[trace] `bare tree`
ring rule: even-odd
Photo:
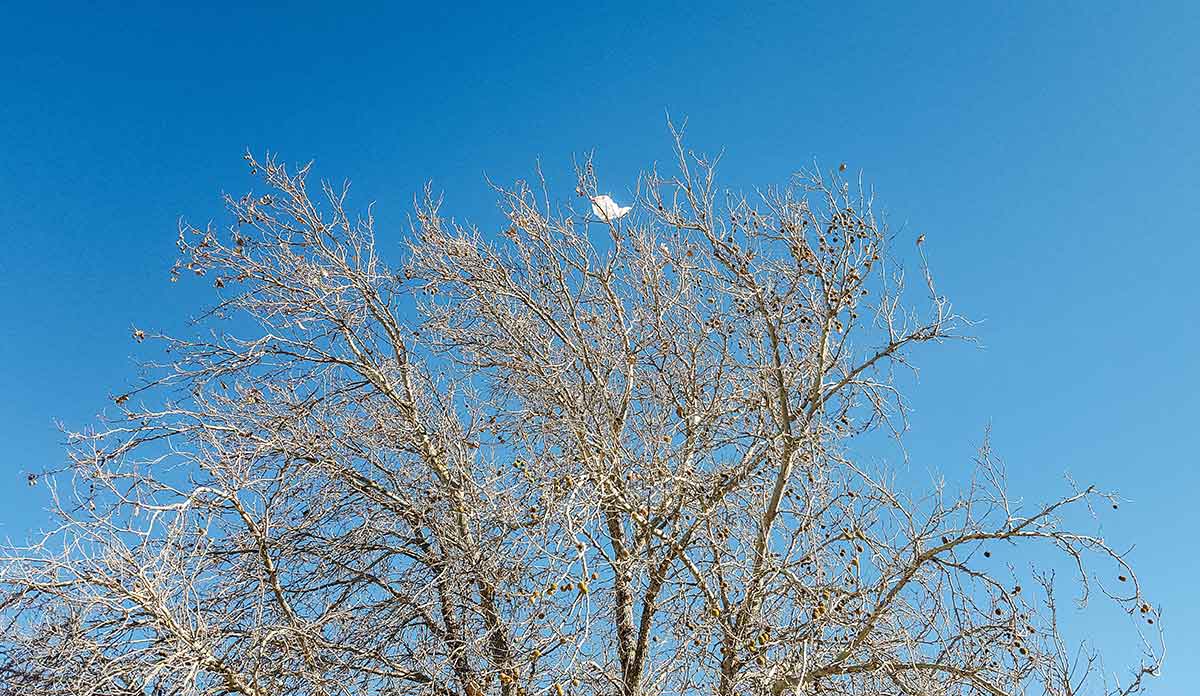
[[[395,266],[375,246],[372,219],[348,212],[346,187],[308,191],[308,170],[246,157],[269,190],[226,201],[234,221],[228,231],[181,225],[176,275],[204,276],[220,296],[191,339],[133,332],[163,349],[139,383],[91,430],[68,433],[70,467],[43,478],[53,494],[52,525],[37,543],[4,549],[0,570],[0,688],[5,693],[83,695],[149,694],[522,696],[694,694],[1132,694],[1162,661],[1157,618],[1123,552],[1080,528],[1118,500],[1091,487],[1065,487],[1064,496],[1033,507],[1013,499],[986,442],[959,484],[911,490],[888,467],[864,465],[854,443],[906,430],[902,371],[919,345],[962,338],[963,326],[924,265],[908,291],[865,186],[838,172],[803,171],[785,185],[744,196],[718,190],[712,162],[687,150],[677,136],[673,174],[645,173],[633,214],[614,222],[591,219],[586,197],[600,193],[590,158],[577,167],[582,213],[550,195],[543,180],[496,189],[508,228],[495,235],[456,225],[427,190]],[[1131,673],[1107,671],[1092,650],[1061,636],[1056,618],[1055,571],[1082,603],[1098,592],[1131,615],[1130,635],[1145,655]]]

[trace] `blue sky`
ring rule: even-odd
[[[909,449],[913,471],[961,472],[988,423],[1018,493],[1033,503],[1065,490],[1062,474],[1120,490],[1130,501],[1103,521],[1103,534],[1119,545],[1136,544],[1134,558],[1163,615],[1169,643],[1166,673],[1154,693],[1183,694],[1200,681],[1200,616],[1193,590],[1197,570],[1200,337],[1197,276],[1200,164],[1200,5],[1193,3],[924,3],[904,10],[891,3],[674,4],[540,7],[514,2],[467,8],[290,5],[194,9],[128,4],[119,10],[65,3],[8,7],[0,32],[0,272],[0,434],[7,444],[0,488],[0,535],[20,536],[39,519],[46,491],[24,487],[22,472],[63,461],[55,419],[82,428],[134,374],[130,325],[176,331],[209,295],[199,283],[168,284],[177,218],[223,221],[218,195],[250,187],[240,153],[278,151],[291,161],[315,159],[318,176],[353,179],[357,203],[374,200],[383,238],[394,241],[423,182],[446,192],[445,212],[485,227],[499,220],[483,173],[502,183],[529,174],[539,156],[567,198],[573,184],[565,175],[572,155],[595,148],[601,181],[619,198],[628,198],[640,169],[670,156],[664,113],[689,120],[689,144],[701,150],[725,149],[724,182],[734,188],[778,182],[812,160],[864,169],[904,243],[922,231],[941,287],[973,319],[985,348],[939,347],[922,356]],[[1119,617],[1113,624],[1079,619],[1103,644],[1128,627]]]

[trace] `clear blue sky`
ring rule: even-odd
[[[63,453],[54,418],[80,428],[134,375],[129,326],[174,329],[208,296],[199,283],[168,284],[177,217],[224,222],[217,196],[250,186],[241,158],[244,148],[279,151],[292,161],[316,158],[318,175],[352,179],[359,204],[375,199],[381,228],[393,240],[424,180],[447,192],[446,212],[485,226],[497,220],[482,172],[502,182],[529,173],[537,156],[561,174],[574,153],[596,148],[601,179],[618,198],[627,197],[639,169],[669,155],[663,112],[690,118],[689,143],[702,150],[726,148],[725,181],[733,187],[777,182],[814,158],[864,169],[896,226],[923,232],[943,289],[978,326],[986,350],[942,347],[924,355],[909,446],[914,468],[960,472],[989,421],[1018,493],[1033,502],[1063,491],[1062,474],[1120,489],[1131,501],[1103,522],[1112,541],[1137,544],[1134,559],[1165,615],[1169,661],[1154,693],[1187,695],[1200,680],[1200,612],[1196,598],[1200,425],[1200,294],[1196,281],[1200,248],[1200,3],[944,3],[901,9],[895,4],[783,3],[746,12],[739,3],[621,3],[591,8],[508,4],[445,11],[427,6],[351,9],[350,4],[195,10],[143,5],[11,4],[0,23],[0,434],[6,444],[0,490],[0,535],[20,535],[38,520],[46,491],[24,487],[20,472],[60,463]],[[1105,624],[1095,624],[1099,641],[1111,639]]]

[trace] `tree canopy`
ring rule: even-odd
[[[210,281],[218,297],[187,338],[136,329],[133,338],[161,352],[93,427],[68,433],[70,467],[41,479],[55,494],[45,538],[3,549],[0,565],[0,688],[6,693],[57,694],[555,696],[694,694],[975,695],[1137,693],[1162,660],[1157,615],[1125,554],[1074,522],[1116,507],[1117,496],[1082,484],[1034,506],[1018,502],[986,440],[957,483],[914,490],[885,465],[866,464],[856,443],[874,435],[901,438],[907,426],[902,375],[922,344],[964,339],[968,325],[937,290],[926,263],[906,277],[869,188],[842,168],[802,171],[783,184],[746,195],[719,189],[713,163],[676,140],[671,172],[646,171],[629,214],[610,220],[592,216],[590,198],[602,194],[590,159],[578,164],[575,195],[557,199],[540,178],[496,189],[505,229],[489,232],[453,223],[430,190],[418,201],[402,249],[377,248],[372,216],[347,209],[347,188],[309,188],[309,169],[246,155],[266,191],[228,198],[229,228],[180,226],[177,278]],[[1058,627],[1054,576],[1063,566],[1074,600],[1099,596],[1126,611],[1141,662],[1118,674]]]

